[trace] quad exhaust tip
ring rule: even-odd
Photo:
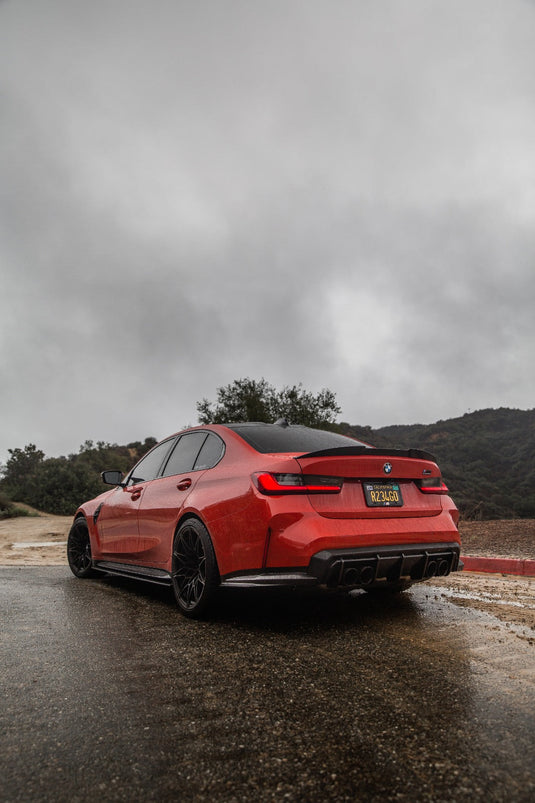
[[[432,560],[428,562],[426,570],[426,577],[429,578],[437,576],[438,577],[444,577],[449,573],[450,567],[449,561],[445,559],[439,560]]]
[[[373,586],[381,587],[406,585],[436,577],[444,577],[463,567],[459,560],[459,544],[453,543],[433,543],[417,546],[408,545],[397,548],[387,546],[380,550],[364,549],[323,551],[314,556],[310,565],[310,572],[320,583],[332,588],[340,586],[350,588]]]
[[[372,566],[363,566],[360,570],[354,567],[346,569],[343,576],[344,585],[357,585],[366,586],[373,582],[375,578],[375,568]]]
[[[344,570],[342,577],[343,577],[342,584],[346,586],[359,586],[364,587],[369,585],[376,580],[376,568],[372,565],[366,565],[360,568],[350,567]],[[428,561],[423,578],[420,574],[420,579],[429,579],[435,577],[444,577],[448,575],[451,567],[449,561],[444,558],[439,559],[432,559]]]

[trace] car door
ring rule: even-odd
[[[205,443],[215,437],[206,431],[200,430],[182,435],[167,458],[158,478],[148,483],[140,500],[138,511],[138,524],[140,545],[146,562],[153,566],[164,566],[170,559],[176,525],[187,498],[204,473],[203,463],[198,460],[199,456],[207,451]]]
[[[177,439],[171,438],[154,447],[132,470],[122,485],[117,487],[104,502],[100,510],[97,525],[102,557],[109,557],[118,560],[134,560],[144,550],[139,537],[138,514],[140,503],[147,488],[158,475]]]

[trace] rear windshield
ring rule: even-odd
[[[273,424],[251,423],[226,425],[257,451],[263,453],[305,453],[331,448],[364,446],[368,445],[355,439],[328,431],[312,429],[304,426],[292,425],[285,427]]]

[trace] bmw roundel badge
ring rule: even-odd
[[[392,471],[392,464],[388,462],[386,462],[383,467],[385,474],[390,474]]]

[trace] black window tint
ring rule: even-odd
[[[187,472],[192,470],[194,463],[207,436],[205,430],[183,435],[179,440],[175,448],[171,454],[162,476],[170,476]]]
[[[134,468],[129,478],[129,483],[133,483],[152,480],[156,477],[165,457],[173,442],[173,438],[161,443],[152,449]]]
[[[358,440],[328,431],[312,429],[307,427],[297,425],[284,427],[272,424],[233,424],[228,426],[259,452],[263,453],[292,452],[311,452],[330,448],[367,446]]]
[[[209,469],[216,465],[222,456],[224,449],[224,443],[219,437],[213,434],[209,434],[204,444],[203,445],[194,465],[194,470],[198,470]]]

